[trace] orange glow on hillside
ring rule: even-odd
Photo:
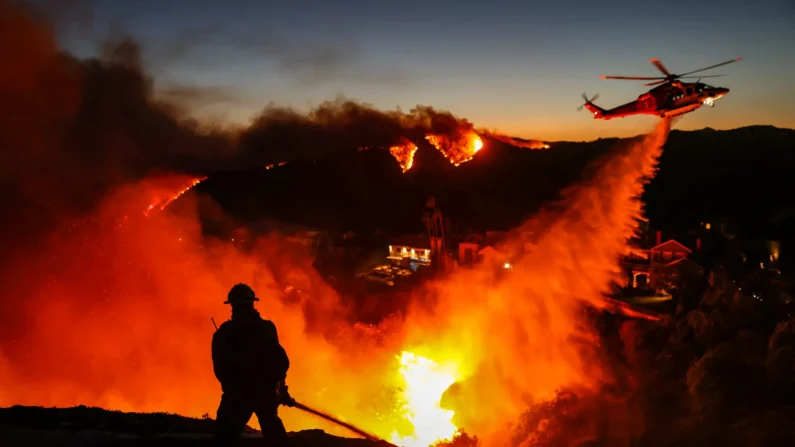
[[[160,211],[164,210],[168,205],[177,199],[195,186],[203,181],[208,177],[196,177],[174,176],[169,176],[163,184],[162,180],[159,188],[153,188],[153,192],[156,197],[144,211],[144,216],[149,216],[156,208]],[[174,187],[169,188],[168,184],[181,184],[178,190],[174,191]]]
[[[416,145],[407,140],[404,139],[400,144],[390,147],[389,152],[398,162],[401,168],[404,173],[410,169],[413,165],[414,156],[418,148]]]
[[[442,153],[454,166],[458,166],[463,163],[471,160],[483,147],[483,142],[477,134],[471,131],[466,131],[459,134],[451,135],[444,135],[432,134],[426,136],[426,140]]]

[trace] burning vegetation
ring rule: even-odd
[[[416,145],[407,140],[404,139],[400,144],[390,147],[389,152],[398,162],[401,168],[404,173],[410,169],[413,165],[414,156],[418,148]]]
[[[430,135],[426,136],[427,141],[440,151],[453,165],[458,166],[462,163],[469,161],[474,157],[476,153],[482,149],[483,143],[479,136],[473,132],[463,132],[462,134],[450,136],[442,135]]]
[[[156,196],[143,213],[146,217],[156,209],[162,211],[171,203],[191,189],[206,179],[207,177],[185,178],[181,176],[171,175],[162,180],[167,184],[162,186],[162,189],[152,186],[152,191]],[[173,193],[174,187],[169,188],[168,184],[172,184],[176,182],[186,185],[178,189],[177,193]]]
[[[91,405],[130,411],[167,411],[196,416],[215,411],[219,394],[208,352],[212,333],[209,316],[220,320],[228,311],[221,302],[231,284],[247,282],[259,293],[261,314],[277,323],[280,339],[292,359],[288,379],[292,395],[399,445],[422,447],[452,439],[461,431],[477,435],[483,445],[538,445],[539,440],[563,440],[568,432],[551,432],[563,422],[543,417],[545,409],[568,404],[561,390],[577,390],[581,396],[603,396],[602,389],[622,386],[582,309],[606,307],[604,299],[643,212],[639,196],[653,173],[671,124],[664,120],[649,136],[622,143],[583,182],[564,191],[562,202],[524,223],[516,232],[533,231],[535,250],[513,266],[515,274],[498,281],[489,269],[453,273],[414,293],[409,309],[374,326],[355,324],[350,306],[312,268],[312,259],[276,234],[255,239],[250,251],[202,234],[198,211],[213,204],[189,191],[213,167],[260,167],[297,157],[316,156],[326,150],[365,147],[388,148],[404,172],[410,169],[419,144],[432,144],[455,166],[472,159],[484,144],[469,122],[421,105],[408,113],[385,112],[350,101],[328,102],[305,116],[285,108],[267,107],[251,127],[234,136],[204,129],[152,98],[150,82],[140,70],[134,45],[126,41],[101,60],[79,61],[59,53],[50,32],[15,8],[2,6],[0,47],[18,62],[1,76],[0,136],[8,143],[0,161],[10,190],[6,209],[17,210],[17,220],[4,222],[0,301],[0,383],[0,405],[24,404],[50,406]],[[289,408],[281,413],[290,430],[318,427],[343,436],[346,432]],[[606,423],[621,421],[620,405],[604,406],[584,399]],[[180,212],[151,213],[181,196],[188,206]],[[595,436],[600,428],[585,423],[569,436]],[[150,179],[157,168],[168,171],[168,186]],[[284,298],[287,286],[306,292],[293,299]],[[633,435],[616,423],[612,430],[625,440]],[[568,247],[579,246],[576,257]]]

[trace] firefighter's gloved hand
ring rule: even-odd
[[[284,385],[279,389],[280,401],[281,404],[289,407],[293,407],[296,403],[295,399],[291,397],[288,391],[288,386]]]

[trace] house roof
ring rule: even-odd
[[[677,241],[673,239],[669,240],[651,248],[650,251],[663,251],[662,248],[668,245],[670,246],[669,250],[664,251],[685,251],[692,254],[692,250]]]

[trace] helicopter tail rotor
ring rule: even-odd
[[[594,95],[591,99],[588,99],[586,93],[582,93],[582,97],[585,102],[584,104],[579,106],[576,111],[581,111],[584,107],[586,104],[590,104],[591,103],[595,100],[599,98],[599,94],[598,93]]]

